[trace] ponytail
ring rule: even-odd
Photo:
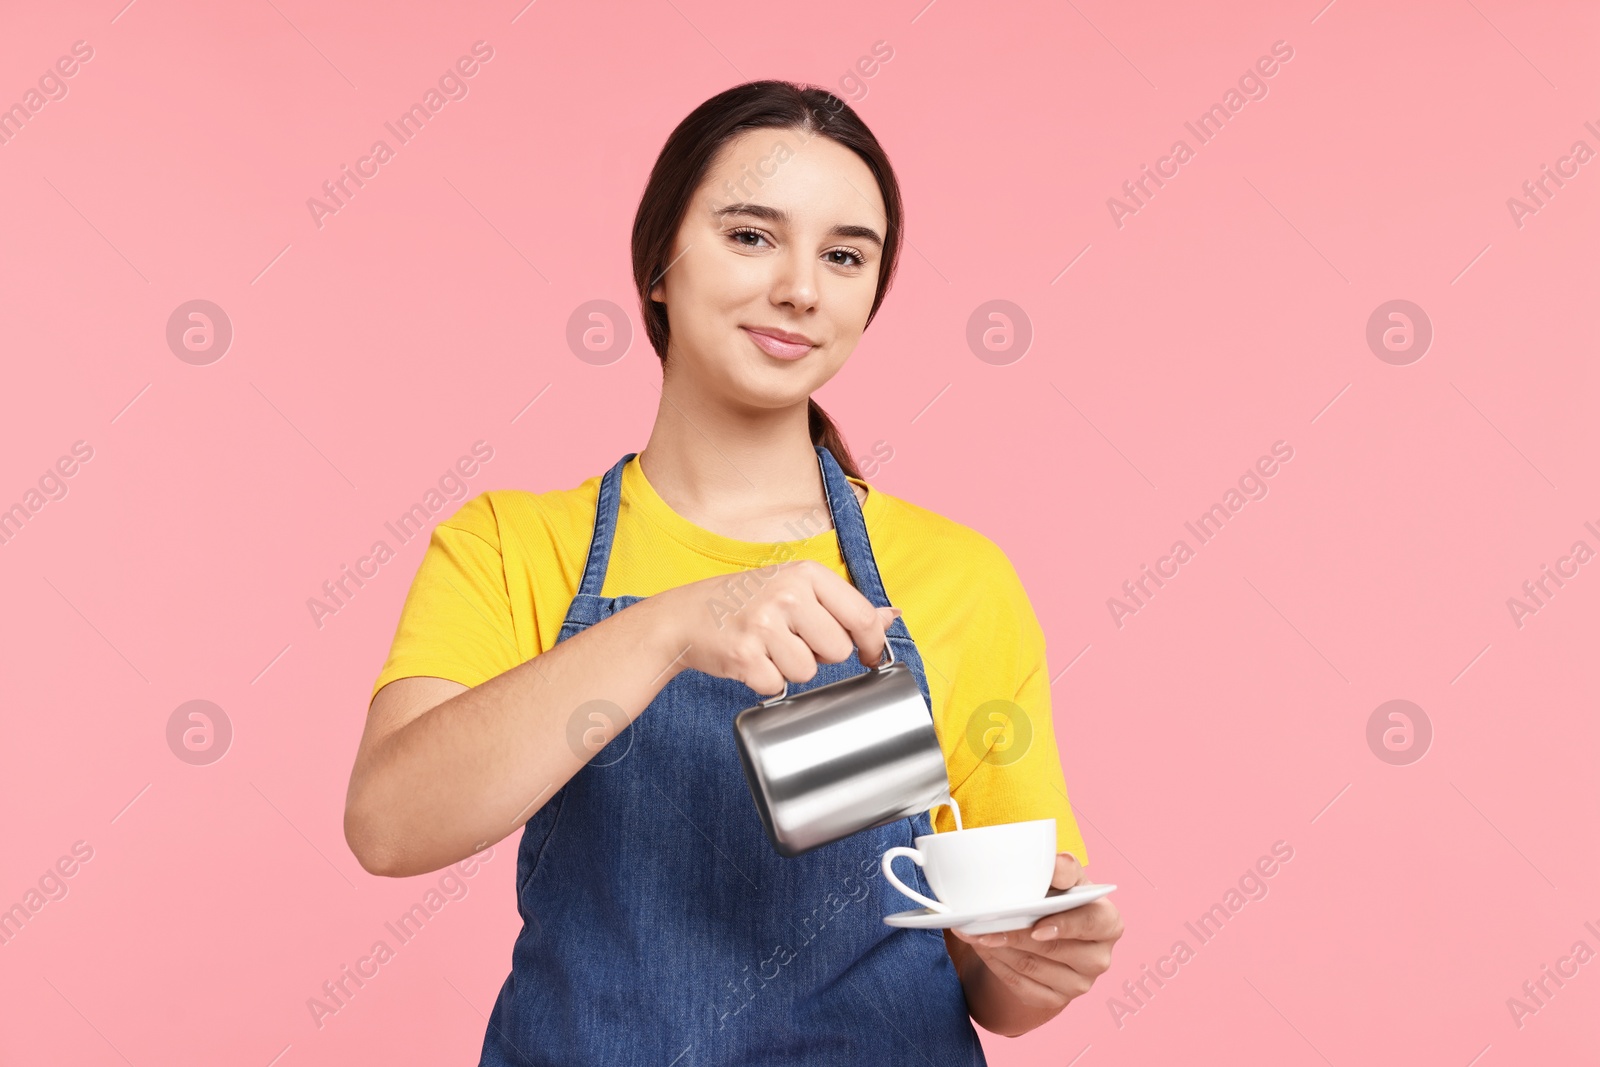
[[[808,398],[808,419],[812,444],[826,447],[846,474],[859,480],[865,481],[849,451],[842,434],[836,425],[826,413],[815,401]]]

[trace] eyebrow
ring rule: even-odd
[[[793,220],[787,211],[766,205],[750,203],[737,203],[713,210],[713,217],[720,220],[729,215],[744,215],[762,219],[783,226],[790,226]],[[883,240],[876,231],[866,226],[840,224],[830,229],[827,236],[854,238],[872,242],[883,248]]]

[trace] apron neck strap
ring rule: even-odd
[[[833,455],[825,446],[814,444],[831,518],[839,543],[841,555],[854,585],[875,607],[889,606],[872,550],[860,504],[844,472]],[[599,597],[603,588],[617,525],[624,467],[638,454],[630,451],[615,463],[601,479],[596,505],[595,527],[578,593]]]

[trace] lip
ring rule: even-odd
[[[798,359],[816,347],[815,343],[803,335],[781,330],[742,326],[755,344],[768,354],[781,359]]]

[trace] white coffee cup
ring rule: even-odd
[[[960,913],[995,910],[1044,899],[1050,888],[1056,860],[1056,820],[1049,818],[916,836],[914,848],[901,846],[886,851],[880,864],[887,879],[902,894],[935,912]],[[908,888],[893,874],[892,861],[904,855],[922,867],[930,887],[939,899],[932,900]]]

